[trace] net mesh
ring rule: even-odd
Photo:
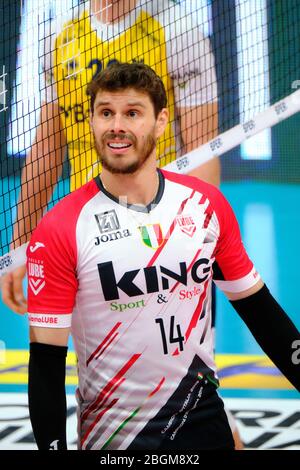
[[[79,187],[101,171],[89,127],[89,106],[86,88],[88,81],[113,61],[140,61],[151,65],[162,78],[167,90],[170,114],[170,125],[156,147],[161,167],[241,123],[250,122],[252,118],[299,88],[300,34],[300,10],[297,0],[210,0],[184,1],[140,0],[128,2],[103,0],[80,1],[76,0],[3,0],[1,4],[0,53],[0,113],[1,159],[0,200],[1,256],[27,241],[32,230],[44,212],[69,192]],[[299,138],[299,114],[295,115],[271,129],[266,121],[266,129],[221,157],[223,180],[250,178],[299,183],[300,179]]]

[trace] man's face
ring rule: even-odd
[[[162,110],[157,119],[155,118],[154,107],[148,95],[130,88],[123,90],[114,92],[102,91],[98,92],[94,104],[94,113],[91,117],[91,125],[94,135],[96,150],[104,168],[112,173],[127,174],[132,174],[142,167],[146,161],[150,158],[156,159],[156,142],[158,137],[163,133],[167,119],[167,110]]]

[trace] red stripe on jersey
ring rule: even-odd
[[[100,392],[96,399],[92,402],[82,415],[82,420],[85,420],[91,412],[98,408],[104,400],[106,396],[114,386],[114,385],[120,381],[121,377],[125,376],[124,375],[133,365],[139,358],[142,354],[134,354],[131,358],[121,369],[108,383]]]
[[[112,329],[104,339],[99,345],[97,348],[91,355],[86,362],[86,366],[88,366],[91,361],[96,355],[98,352],[105,344],[115,332],[119,327],[122,323],[120,322],[118,322]],[[99,353],[98,357],[103,353],[110,343],[111,341],[107,345],[103,351],[100,351],[100,355]],[[115,334],[114,339],[116,336]]]
[[[206,298],[207,288],[209,284],[209,278],[204,285],[204,290],[201,295],[199,299],[199,301],[195,310],[192,316],[192,318],[187,330],[185,334],[185,344],[186,344],[191,333],[193,328],[197,327],[197,323],[201,314],[204,302]],[[173,356],[179,355],[179,352],[178,347],[173,354]]]
[[[106,350],[110,345],[116,338],[119,334],[118,332],[114,334],[114,335],[102,350],[101,349],[99,353],[96,357],[95,355],[95,359],[98,359]]]
[[[96,425],[107,411],[108,411],[118,402],[119,398],[115,398],[117,399],[113,399],[111,403],[109,404],[103,409],[101,411],[91,425],[90,425],[85,434],[81,440],[81,446],[82,448],[84,444],[90,434]]]
[[[204,225],[202,226],[206,229],[207,228],[212,217],[214,211],[211,204],[209,202],[209,204],[205,211],[206,217],[204,221]]]
[[[158,224],[154,224],[153,227],[154,231],[158,241],[158,245],[161,245],[163,242],[163,236],[161,228],[162,227]]]
[[[201,196],[200,202],[199,200],[199,205],[200,205],[204,204],[207,198],[206,197],[203,193]]]
[[[176,216],[173,220],[168,231],[166,235],[163,243],[156,251],[154,255],[149,262],[147,266],[148,267],[154,264],[154,263],[164,248],[167,242],[171,236],[173,232],[176,225],[176,217],[181,214],[188,200],[192,198],[195,194],[195,190],[193,190],[189,197],[182,202],[177,212]]]
[[[157,393],[162,386],[165,381],[165,377],[163,377],[157,386],[148,396],[148,398],[152,397],[152,396],[156,394],[154,393]]]
[[[189,326],[185,335],[186,340],[184,341],[187,342],[193,328],[197,327],[197,323],[201,314],[204,302],[206,298],[207,290],[208,284],[209,286],[210,279],[208,278],[205,283],[203,292],[200,297],[199,300],[198,304],[193,315]]]
[[[88,417],[90,413],[99,410],[99,408],[104,406],[107,401],[119,386],[125,381],[125,377],[120,377],[114,384],[111,389],[106,395],[101,402],[99,402],[97,406],[94,407],[94,409],[88,412],[88,408],[82,415],[81,417],[82,423]],[[86,415],[84,414],[87,413]]]

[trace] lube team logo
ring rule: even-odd
[[[34,295],[38,295],[43,288],[44,288],[46,283],[45,282],[44,267],[42,263],[35,260],[34,261],[29,259],[28,264],[28,283]]]
[[[148,247],[150,248],[157,249],[163,244],[164,240],[161,227],[160,224],[149,224],[147,225],[138,227],[142,238],[143,243]]]
[[[191,237],[193,236],[196,230],[196,226],[194,221],[192,217],[191,216],[183,215],[179,215],[176,217],[176,221],[182,232]]]
[[[117,240],[131,236],[130,230],[126,229],[121,229],[120,223],[115,210],[110,210],[99,214],[95,214],[95,218],[101,235],[95,239],[95,245],[98,246],[101,242],[104,243]]]

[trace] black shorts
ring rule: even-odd
[[[224,410],[224,406],[223,402],[215,390],[211,392],[213,386],[209,384],[206,391],[203,392],[203,401],[199,408],[190,412],[190,422],[186,427],[182,426],[182,432],[179,431],[174,439],[165,439],[158,450],[234,450],[234,442],[227,416]],[[206,392],[209,396],[205,397]]]
[[[148,450],[169,451],[190,450],[198,451],[201,450],[234,450],[234,442],[227,416],[224,410],[224,403],[217,393],[215,385],[204,378],[203,381],[199,382],[199,387],[193,390],[194,397],[188,397],[192,406],[181,411],[174,415],[170,413],[161,413],[153,419],[148,424],[133,441],[129,447],[129,450]]]

